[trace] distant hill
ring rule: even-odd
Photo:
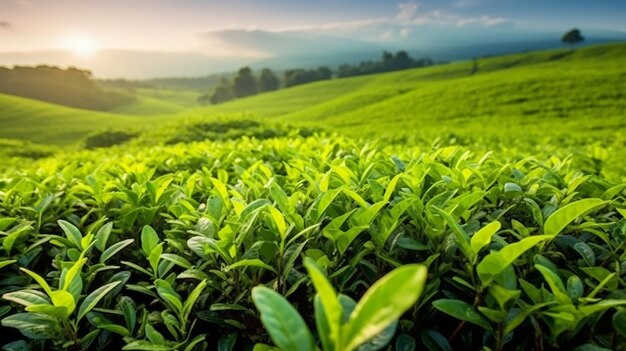
[[[193,93],[180,93],[136,90],[137,103],[131,103],[114,114],[93,112],[0,95],[0,138],[20,138],[40,143],[67,144],[76,141],[90,133],[104,128],[122,130],[130,129],[155,130],[165,123],[170,134],[186,128],[179,121],[200,121],[205,124],[220,119],[251,119],[287,123],[298,126],[322,128],[359,137],[380,136],[395,138],[422,138],[429,140],[446,135],[458,138],[494,138],[513,145],[521,132],[560,138],[565,142],[574,142],[574,135],[585,136],[590,130],[611,140],[614,133],[626,130],[624,115],[626,108],[626,43],[581,48],[543,51],[478,59],[476,70],[472,61],[467,61],[381,74],[317,82],[237,100],[214,106],[193,108]],[[123,114],[140,114],[144,116],[132,116]]]
[[[0,93],[9,94],[82,109],[104,111],[129,103],[132,97],[122,93],[104,90],[93,81],[90,72],[74,68],[63,69],[49,66],[39,66],[33,67],[17,66],[11,69],[0,66]]]
[[[470,130],[483,129],[486,135],[506,137],[524,130],[530,133],[551,133],[565,137],[574,130],[584,134],[591,128],[609,133],[625,129],[626,93],[626,43],[585,47],[574,50],[564,49],[541,51],[479,59],[474,73],[474,62],[467,61],[389,73],[319,82],[259,95],[197,110],[187,113],[199,116],[207,116],[244,113],[262,118],[310,126],[316,126],[357,136],[386,136],[435,138],[443,133],[465,134]],[[555,130],[554,124],[574,127]]]

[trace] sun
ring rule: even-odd
[[[66,48],[77,56],[82,57],[89,57],[94,55],[98,50],[97,44],[90,38],[86,36],[82,35],[73,35],[66,38]]]

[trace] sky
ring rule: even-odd
[[[312,46],[330,42],[329,51],[348,46],[359,50],[369,44],[372,48],[409,46],[420,50],[445,43],[453,44],[454,40],[490,42],[515,37],[530,38],[541,33],[561,33],[573,27],[606,32],[626,32],[626,0],[424,0],[409,2],[386,0],[227,0],[0,0],[0,65],[43,62],[48,54],[52,63],[73,63],[98,66],[107,52],[110,58],[113,52],[138,55],[150,53],[168,54],[172,57],[193,57],[200,62],[202,57],[208,60],[236,63],[304,52]]]

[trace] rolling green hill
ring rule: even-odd
[[[30,99],[0,94],[0,138],[15,139],[21,139],[43,144],[69,145],[83,138],[88,134],[102,129],[139,128],[147,122],[146,117],[134,116],[83,110],[52,104]],[[150,123],[161,121],[163,117],[150,117]]]
[[[518,128],[524,128],[525,132],[543,132],[555,122],[562,127],[549,133],[587,132],[590,128],[600,131],[613,131],[626,127],[624,116],[626,109],[626,67],[626,44],[585,48],[576,51],[558,50],[480,59],[478,73],[471,75],[472,62],[464,62],[441,66],[317,83],[244,99],[192,112],[198,115],[210,115],[220,113],[243,112],[262,117],[270,117],[289,122],[311,124],[360,135],[402,134],[427,134],[434,137],[446,131],[462,134],[481,126],[486,133],[519,132]]]
[[[172,114],[181,112],[190,108],[198,107],[197,99],[200,93],[193,91],[185,91],[148,88],[136,89],[127,91],[127,94],[133,96],[133,100],[126,104],[118,107],[109,111],[116,114],[139,115],[155,115]]]
[[[105,113],[66,108],[31,100],[0,95],[0,138],[18,138],[40,143],[67,144],[77,141],[92,131],[104,129],[150,129],[166,121],[191,120],[211,121],[216,118],[254,118],[322,128],[358,136],[376,136],[431,139],[444,135],[494,137],[500,140],[514,139],[521,135],[533,134],[567,139],[571,136],[587,137],[589,129],[594,131],[594,138],[612,136],[626,128],[624,117],[626,106],[626,44],[616,44],[584,48],[573,51],[564,49],[480,59],[477,73],[471,74],[473,62],[463,62],[397,72],[319,82],[259,95],[215,106],[194,108],[196,93],[137,89],[135,101]]]

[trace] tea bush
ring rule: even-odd
[[[507,350],[511,349],[626,350],[626,184],[609,181],[587,170],[576,158],[553,156],[522,157],[501,147],[497,152],[474,153],[466,147],[396,148],[334,136],[250,138],[171,145],[59,153],[54,159],[43,159],[0,173],[0,312],[5,350],[316,350]]]

